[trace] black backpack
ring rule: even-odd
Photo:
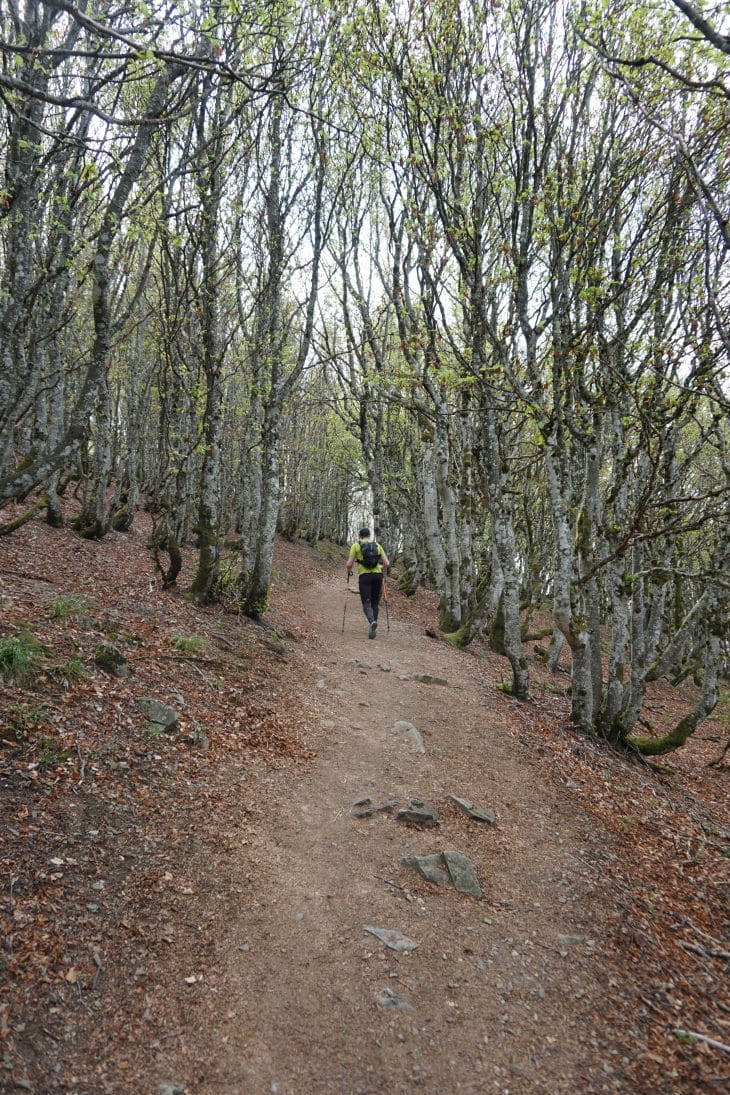
[[[363,566],[368,569],[373,569],[379,565],[380,558],[377,541],[371,540],[360,544]]]

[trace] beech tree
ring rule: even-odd
[[[93,338],[86,352],[83,374],[63,430],[51,448],[28,453],[17,463],[13,445],[16,427],[23,421],[41,378],[43,356],[31,353],[34,324],[32,305],[36,276],[43,272],[43,263],[36,266],[33,243],[43,231],[35,216],[41,203],[41,173],[45,160],[70,136],[91,139],[87,113],[115,124],[94,99],[104,100],[104,88],[113,77],[104,63],[103,43],[116,36],[114,26],[103,27],[55,4],[30,4],[12,8],[4,27],[4,51],[20,60],[19,76],[4,74],[0,80],[10,112],[10,138],[5,163],[4,207],[9,216],[2,330],[6,358],[0,402],[4,460],[4,471],[0,487],[0,503],[23,496],[70,461],[83,442],[94,413],[108,413],[106,367],[111,336],[109,293],[112,253],[130,195],[143,170],[152,137],[163,115],[182,90],[175,87],[187,70],[176,61],[151,59],[148,69],[149,80],[141,92],[142,109],[128,141],[117,149],[116,178],[102,199],[90,258],[92,274],[91,299]],[[99,64],[87,74],[81,96],[72,79],[61,71],[54,85],[55,69],[78,49],[81,33],[90,32],[87,52]],[[106,458],[100,457],[101,478],[107,473]],[[30,388],[26,385],[29,374],[35,380]],[[62,50],[53,48],[65,39]]]
[[[267,610],[275,532],[346,541],[364,510],[376,513],[389,554],[402,562],[404,590],[427,581],[439,594],[439,625],[448,641],[463,645],[484,634],[510,662],[512,696],[528,702],[531,688],[523,644],[540,609],[553,617],[549,668],[570,663],[572,721],[617,745],[655,753],[680,746],[713,706],[727,641],[728,416],[727,41],[711,11],[680,0],[652,10],[631,0],[604,12],[550,0],[411,3],[297,5],[281,0],[260,9],[215,4],[201,17],[180,7],[92,15],[67,4],[12,2],[0,12],[3,183],[0,192],[0,506],[28,499],[28,508],[0,529],[7,532],[45,505],[49,521],[61,522],[60,492],[75,478],[83,536],[128,528],[139,502],[154,514],[152,542],[166,586],[177,580],[185,541],[196,535],[198,565],[191,592],[202,603],[229,596],[252,618]],[[664,675],[698,683],[696,709],[663,740],[637,735],[647,684]],[[234,580],[222,568],[222,545],[230,528],[240,533]]]
[[[281,419],[286,401],[307,363],[311,345],[326,219],[322,198],[327,162],[326,139],[319,120],[314,116],[315,95],[307,102],[313,113],[304,120],[286,104],[290,91],[284,82],[275,83],[276,89],[261,135],[259,154],[268,169],[259,192],[261,217],[259,238],[263,251],[263,265],[255,303],[251,365],[253,378],[251,427],[259,433],[247,447],[246,460],[256,460],[257,472],[246,471],[248,489],[243,499],[242,532],[247,553],[239,576],[240,600],[246,614],[256,617],[266,612],[281,488]],[[306,245],[312,258],[300,268],[306,283],[301,299],[287,295],[286,272],[299,262],[299,248]],[[302,159],[295,162],[284,157],[287,150],[297,145]],[[299,225],[291,225],[290,218],[295,211],[303,217]],[[308,201],[297,208],[298,195],[306,193]]]

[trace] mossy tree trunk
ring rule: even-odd
[[[201,97],[196,124],[196,139],[199,168],[197,180],[200,205],[199,248],[201,256],[201,282],[199,288],[200,334],[202,366],[205,379],[204,446],[197,524],[198,534],[198,567],[190,589],[193,597],[200,605],[216,599],[215,585],[220,571],[221,461],[223,412],[223,354],[221,343],[218,297],[221,277],[218,241],[218,217],[221,204],[223,180],[223,144],[221,106],[219,95],[208,98],[210,88],[205,83]]]

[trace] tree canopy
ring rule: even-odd
[[[509,660],[515,699],[531,698],[524,641],[538,610],[552,617],[551,667],[570,654],[572,721],[616,744],[658,754],[681,745],[717,702],[719,676],[728,663],[730,244],[730,84],[727,16],[719,5],[670,0],[590,6],[557,0],[362,2],[154,4],[131,0],[99,12],[59,0],[8,0],[0,14],[0,507],[27,507],[0,528],[6,535],[42,506],[52,524],[63,520],[59,497],[72,483],[82,501],[77,530],[89,538],[127,527],[141,503],[155,515],[154,550],[167,585],[178,577],[181,544],[195,536],[199,562],[191,593],[202,603],[228,599],[254,618],[266,613],[275,533],[345,542],[363,513],[375,514],[406,591],[425,581],[439,593],[439,627],[452,644],[485,635]],[[702,687],[695,711],[661,741],[637,735],[646,684],[658,676],[692,674]],[[233,529],[239,546],[234,574],[222,565],[224,543]]]

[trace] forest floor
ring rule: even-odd
[[[278,542],[271,609],[263,625],[185,599],[195,558],[190,552],[177,590],[162,591],[146,546],[147,528],[142,514],[135,530],[92,543],[34,520],[0,541],[0,641],[29,630],[45,645],[34,683],[4,680],[0,703],[0,1091],[148,1095],[344,1095],[484,1093],[718,1092],[730,1084],[729,905],[730,799],[726,766],[715,766],[727,734],[727,700],[661,772],[577,734],[568,726],[567,674],[548,675],[534,643],[529,645],[533,703],[521,706],[503,692],[507,663],[483,646],[461,653],[427,634],[435,619],[435,598],[424,590],[408,600],[389,582],[388,617],[370,642],[358,599],[344,588],[344,552],[327,545]],[[468,856],[481,886],[481,898],[457,891],[439,859],[440,882],[429,882],[403,859],[446,852]],[[656,733],[673,723],[695,698],[692,683],[654,686],[643,715]],[[142,711],[145,697],[165,702],[180,714],[176,730],[161,732]],[[94,662],[101,643],[111,643],[126,656],[129,676],[111,676]],[[425,802],[438,816],[429,828],[398,818],[414,799]],[[471,819],[450,795],[493,813],[492,822]]]

